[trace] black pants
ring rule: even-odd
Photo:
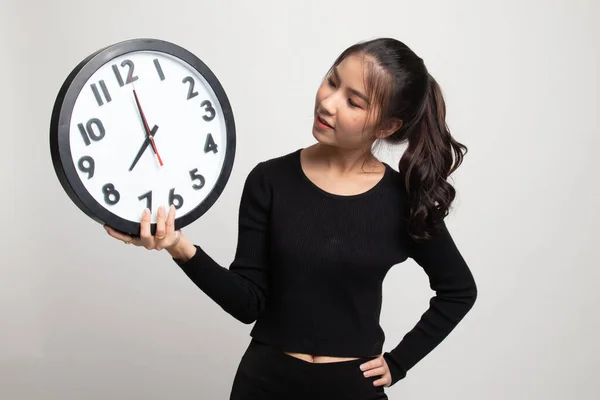
[[[252,339],[240,362],[233,383],[230,400],[316,400],[320,399],[335,400],[387,400],[388,396],[384,392],[384,386],[374,386],[373,382],[381,376],[364,377],[359,367],[363,363],[376,358],[366,357],[354,360],[329,363],[311,363],[286,354],[281,350]]]

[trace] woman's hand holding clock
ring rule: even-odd
[[[153,237],[151,231],[151,215],[148,209],[144,209],[140,226],[140,237],[137,238],[120,232],[107,225],[103,225],[109,235],[128,244],[133,244],[136,246],[144,247],[149,250],[159,250],[166,249],[167,251],[172,250],[179,244],[183,236],[181,230],[174,231],[175,214],[176,210],[174,206],[171,206],[167,215],[165,218],[165,211],[164,206],[160,206],[157,212],[156,233]]]
[[[155,237],[151,235],[151,216],[148,209],[144,210],[140,227],[140,237],[136,238],[118,231],[107,225],[103,225],[109,235],[127,244],[133,244],[136,246],[144,247],[149,250],[160,250],[165,249],[174,258],[181,261],[187,261],[195,254],[196,248],[180,230],[175,231],[174,226],[176,208],[172,205],[169,210],[168,214],[165,219],[165,211],[164,206],[160,206],[157,213],[156,233]]]

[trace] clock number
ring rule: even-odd
[[[159,77],[161,81],[165,80],[165,77],[163,71],[161,67],[158,59],[154,59],[153,62],[158,73]]]
[[[195,82],[193,78],[189,76],[187,77],[185,77],[182,81],[182,83],[190,83],[190,86],[188,90],[187,100],[189,100],[197,96],[199,92],[195,92],[194,89]]]
[[[112,67],[114,73],[118,82],[120,87],[124,87],[124,83],[121,76],[118,68],[116,64],[113,64]]]
[[[215,143],[211,133],[208,133],[206,139],[204,150],[205,154],[211,151],[216,154],[218,150],[218,147],[216,143]]]
[[[101,121],[96,118],[92,118],[87,122],[86,127],[81,123],[77,124],[86,146],[89,146],[91,143],[90,139],[94,141],[98,141],[105,137],[105,129]],[[92,127],[96,126],[98,133],[96,133]]]
[[[129,69],[126,80],[124,83],[118,67],[116,64],[112,64],[112,68],[120,87],[122,87],[126,84],[128,84],[139,79],[137,76],[133,76],[134,69],[135,67],[134,63],[130,60],[124,60],[121,64],[122,67],[128,66]]]
[[[176,209],[182,208],[184,201],[181,195],[175,194],[175,190],[174,188],[170,190],[169,197],[169,205],[174,205]]]
[[[91,84],[91,88],[95,98],[99,106],[102,106],[104,103],[96,85],[97,84]],[[104,81],[100,80],[99,82],[100,88],[105,98],[107,103],[112,101],[112,99],[109,93]]]
[[[207,111],[210,115],[211,116],[206,116],[206,115],[202,117],[205,121],[209,121],[213,120],[216,114],[216,112],[214,108],[212,106],[211,102],[207,100],[206,100],[201,103],[202,108],[203,107],[205,107],[205,111]]]
[[[198,168],[196,168],[190,172],[189,171],[192,182],[199,179],[200,183],[198,184],[193,184],[192,187],[196,190],[198,190],[205,186],[205,178],[200,174],[198,174]]]
[[[120,199],[120,195],[118,191],[117,191],[112,183],[110,183],[103,186],[102,191],[104,195],[104,199],[106,203],[110,205],[114,205],[118,203]]]
[[[147,209],[152,210],[152,191],[150,191],[146,193],[138,197],[138,198],[140,201],[144,199],[146,199],[146,208],[149,208]]]
[[[79,170],[83,172],[88,174],[88,180],[92,178],[94,174],[95,164],[93,158],[89,156],[84,156],[79,159],[78,164]]]

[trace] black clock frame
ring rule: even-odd
[[[74,203],[87,215],[100,224],[106,224],[120,231],[136,236],[140,235],[140,223],[132,222],[112,213],[94,199],[83,185],[72,159],[69,140],[72,113],[76,100],[88,79],[102,66],[111,60],[128,53],[140,51],[156,51],[172,55],[188,63],[204,77],[214,91],[223,111],[227,135],[224,163],[216,183],[207,197],[193,210],[175,220],[175,229],[180,229],[190,224],[207,212],[221,195],[231,175],[235,156],[236,136],[233,114],[229,100],[220,82],[206,64],[189,51],[175,44],[163,40],[153,39],[131,39],[108,46],[97,51],[80,62],[67,77],[59,92],[53,108],[50,129],[50,145],[52,162],[58,178],[63,188]],[[152,222],[151,229],[153,235],[156,231],[156,224]]]

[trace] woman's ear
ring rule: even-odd
[[[375,136],[379,139],[383,139],[391,135],[397,131],[402,127],[403,123],[403,121],[397,118],[393,118],[389,120],[388,120],[378,132]]]

